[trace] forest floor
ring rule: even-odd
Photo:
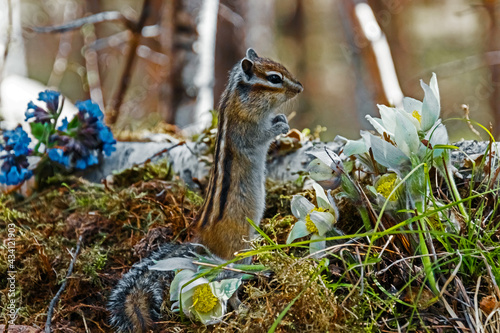
[[[442,287],[442,294],[437,299],[426,283],[425,268],[418,254],[410,253],[401,245],[397,232],[387,240],[382,237],[373,244],[372,252],[367,258],[369,237],[359,237],[364,227],[356,207],[346,200],[339,201],[340,217],[335,226],[346,236],[328,245],[333,245],[326,259],[318,260],[308,256],[308,245],[269,249],[272,244],[285,244],[289,232],[297,219],[291,214],[290,203],[293,195],[300,194],[315,203],[314,191],[302,189],[303,177],[292,183],[267,183],[267,205],[265,215],[260,227],[269,238],[253,242],[258,253],[253,260],[267,266],[273,273],[244,283],[239,297],[247,307],[242,313],[229,312],[221,323],[208,327],[171,313],[167,296],[164,304],[163,319],[157,326],[157,331],[174,332],[236,331],[259,332],[275,328],[277,332],[354,332],[425,331],[438,332],[459,331],[481,322],[492,333],[499,325],[498,263],[499,251],[491,246],[499,241],[498,193],[488,194],[489,206],[481,206],[476,198],[475,205],[491,212],[493,226],[484,226],[483,233],[495,228],[489,236],[490,243],[482,244],[462,231],[462,237],[476,243],[472,254],[463,252],[456,261],[439,236],[433,240],[437,257],[446,259],[436,276]],[[0,261],[0,285],[2,305],[13,299],[17,310],[16,324],[43,329],[50,304],[63,282],[67,283],[53,312],[51,328],[56,332],[112,332],[106,307],[107,299],[112,289],[133,264],[146,257],[164,242],[182,243],[191,241],[195,215],[203,200],[206,179],[199,182],[201,191],[191,191],[171,171],[168,161],[162,160],[132,168],[114,176],[112,183],[96,184],[74,177],[59,177],[44,189],[27,198],[14,194],[0,196],[0,225],[4,240]],[[78,244],[80,248],[71,276],[65,279]],[[9,320],[9,307],[4,306],[1,312],[6,324]],[[8,246],[6,230],[14,236],[15,246]],[[465,181],[458,189],[463,193],[470,193]],[[470,267],[467,274],[457,270],[461,265]],[[13,326],[7,332],[22,332]],[[15,280],[8,280],[13,268]]]

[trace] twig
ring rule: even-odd
[[[152,156],[147,159],[141,163],[135,165],[141,165],[150,163],[153,159],[162,155],[179,146],[184,145],[186,144],[186,141],[181,141],[176,144],[170,147],[164,149],[156,153]],[[185,146],[188,147],[187,145]]]
[[[51,301],[47,313],[47,318],[45,328],[45,333],[51,333],[51,320],[54,312],[54,308],[66,286],[68,280],[72,273],[74,265],[76,261],[78,254],[80,250],[83,236],[81,234],[77,243],[75,252],[69,266],[68,271],[66,277],[58,291],[54,297]]]
[[[72,49],[72,43],[73,33],[71,30],[69,33],[61,35],[59,41],[59,45],[58,50],[53,66],[52,71],[47,82],[47,86],[51,87],[59,87],[64,73],[66,71],[68,64],[68,59]],[[71,2],[67,2],[64,7],[63,20],[65,22],[72,22],[75,18],[75,11]]]
[[[126,56],[124,70],[119,80],[120,84],[117,92],[109,104],[108,108],[109,112],[107,119],[109,125],[115,124],[119,115],[119,110],[122,104],[131,79],[133,69],[136,57],[136,53],[142,34],[142,30],[145,25],[146,20],[150,12],[150,7],[151,0],[144,0],[140,17],[136,23],[129,27],[133,34],[129,46],[128,52]]]
[[[470,130],[479,137],[481,138],[481,136],[479,132],[474,128],[472,124],[469,116],[470,112],[469,107],[467,104],[462,104],[462,106],[461,106],[464,112],[465,119],[467,120],[467,124]]]
[[[135,24],[130,20],[117,11],[106,11],[68,22],[68,23],[56,26],[38,27],[32,27],[31,29],[36,32],[41,33],[62,33],[80,28],[86,24],[94,24],[103,22],[118,21],[123,22],[128,29],[132,29]]]
[[[476,329],[478,333],[482,333],[484,332],[482,328],[481,322],[479,318],[480,311],[479,308],[478,299],[478,295],[480,287],[481,281],[481,274],[478,278],[474,295],[474,311],[475,323]]]

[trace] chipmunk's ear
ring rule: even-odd
[[[241,62],[241,67],[243,71],[247,76],[249,78],[251,78],[253,75],[253,70],[254,62],[247,58],[244,58]]]
[[[256,52],[251,48],[249,48],[246,52],[246,58],[247,58],[253,61],[258,58],[258,56]]]

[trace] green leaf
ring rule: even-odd
[[[227,301],[237,290],[241,284],[241,279],[237,278],[231,279],[223,279],[225,280],[211,282],[209,283],[212,289],[213,294],[218,298]]]
[[[79,126],[80,122],[78,118],[78,117],[75,116],[68,124],[67,128],[67,132],[71,131],[73,129],[77,128]]]
[[[42,123],[32,122],[30,124],[32,134],[37,140],[42,141],[43,136],[45,128],[43,124]]]
[[[168,258],[163,260],[155,261],[155,265],[149,266],[149,270],[169,271],[181,269],[188,269],[196,272],[197,266],[193,264],[193,258],[171,257],[173,258]]]

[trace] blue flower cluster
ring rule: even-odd
[[[46,102],[47,110],[44,109],[36,105],[31,101],[28,103],[28,107],[25,113],[25,122],[32,118],[34,118],[35,122],[42,123],[48,123],[52,119],[56,118],[59,106],[60,93],[55,91],[49,90],[44,91],[39,93],[38,101]]]
[[[110,129],[104,124],[103,120],[104,116],[98,105],[89,100],[76,103],[76,106],[79,110],[75,118],[70,123],[67,119],[63,119],[62,124],[58,129],[58,133],[51,136],[49,141],[56,144],[54,148],[48,150],[48,155],[50,159],[67,167],[74,167],[77,169],[84,169],[89,166],[97,164],[98,160],[97,156],[102,153],[108,156],[116,149],[116,142]]]
[[[15,185],[19,184],[32,176],[32,171],[28,170],[29,164],[27,160],[27,156],[30,151],[28,147],[31,140],[21,126],[19,126],[13,130],[7,130],[3,132],[4,145],[0,144],[0,161],[3,161],[0,167],[0,183],[8,185]]]

